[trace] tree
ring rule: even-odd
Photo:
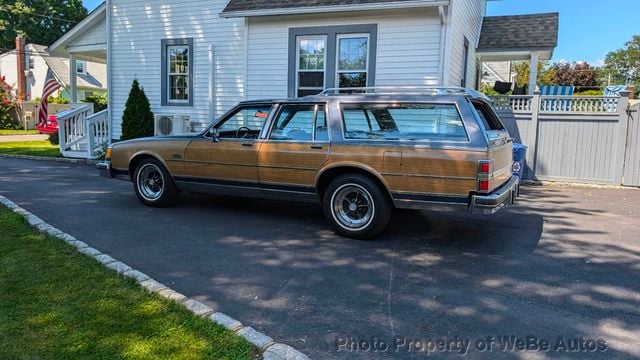
[[[134,79],[130,93],[127,101],[122,119],[122,135],[121,139],[125,140],[149,136],[153,136],[154,132],[154,116],[150,108],[150,104],[143,88],[140,87],[137,79]]]
[[[549,66],[548,62],[542,61],[538,63],[538,73],[537,84],[546,85],[551,85],[554,83],[556,74],[555,73],[555,69]],[[526,61],[514,63],[514,69],[517,74],[517,80],[516,82],[519,87],[528,86],[529,82],[530,68],[530,62]]]
[[[578,62],[568,63],[557,63],[551,66],[555,72],[554,84],[566,86],[572,85],[579,88],[588,87],[597,87],[597,69],[586,62]]]
[[[626,43],[624,48],[608,53],[605,59],[605,75],[611,77],[614,82],[619,83],[631,83],[640,84],[640,35],[635,35],[631,40]]]
[[[11,49],[15,48],[15,38],[19,35],[24,36],[29,43],[35,43],[49,46],[87,16],[87,11],[80,0],[0,0],[0,48]]]

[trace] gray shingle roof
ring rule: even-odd
[[[309,7],[340,6],[379,3],[383,3],[404,1],[408,0],[269,0],[230,0],[223,13],[242,11],[264,10]]]
[[[487,50],[512,49],[552,49],[556,47],[558,41],[559,13],[547,13],[545,14],[515,15],[513,16],[490,16],[484,18],[481,35],[478,48]]]
[[[106,89],[106,65],[93,62],[86,62],[86,74],[77,74],[77,87],[85,89]],[[70,61],[66,58],[52,56],[48,55],[46,46],[35,44],[29,44],[32,50],[37,53],[42,54],[44,60],[48,66],[54,73],[57,78],[66,86],[70,86]]]

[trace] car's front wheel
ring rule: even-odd
[[[375,237],[385,229],[389,221],[393,208],[390,199],[380,186],[368,177],[357,174],[347,174],[338,177],[331,182],[324,193],[323,200],[323,208],[325,217],[336,233],[347,237],[365,240]]]
[[[169,174],[161,162],[155,159],[143,159],[137,166],[134,175],[133,182],[135,191],[137,196],[142,203],[148,206],[155,207],[165,207],[173,204],[177,197],[178,191]]]

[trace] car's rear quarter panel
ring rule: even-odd
[[[478,160],[485,158],[486,152],[463,149],[440,149],[409,145],[392,147],[388,146],[364,145],[334,144],[331,149],[329,165],[334,166],[341,163],[358,163],[365,164],[377,172],[383,179],[391,193],[434,194],[439,194],[457,196],[468,196],[469,192],[477,189],[477,178]]]

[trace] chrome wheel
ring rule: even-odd
[[[145,199],[149,201],[156,201],[162,196],[165,184],[163,175],[161,169],[156,165],[152,163],[146,163],[139,169],[136,181],[140,195]]]
[[[358,230],[366,228],[372,221],[375,210],[375,206],[371,195],[364,187],[357,184],[349,183],[341,186],[334,192],[331,200],[332,208],[332,214],[338,225],[348,230]]]

